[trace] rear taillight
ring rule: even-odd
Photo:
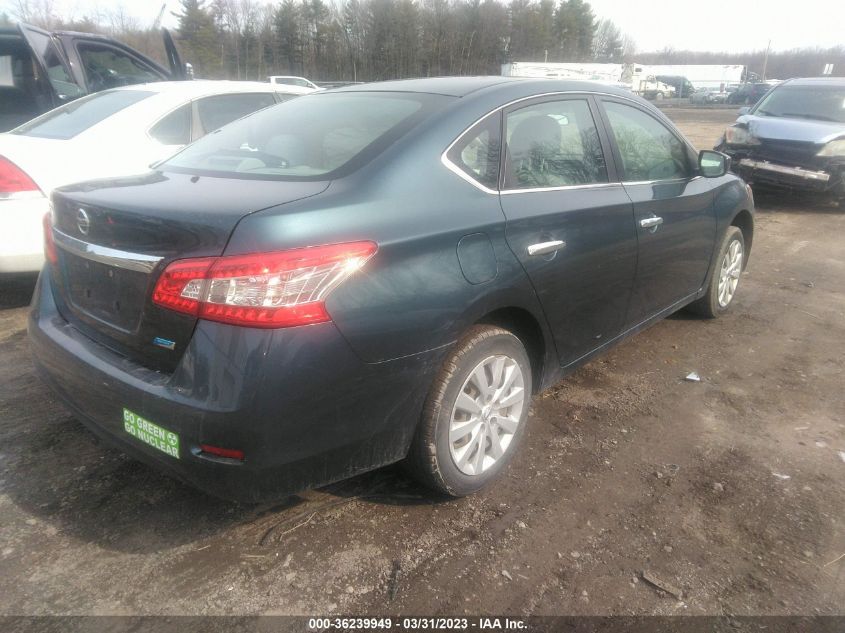
[[[45,257],[49,263],[54,265],[57,263],[58,259],[53,235],[51,213],[49,212],[43,216],[44,244],[44,249]]]
[[[0,196],[30,192],[40,192],[39,188],[31,178],[27,174],[11,161],[0,155]]]
[[[153,302],[159,306],[208,320],[253,327],[280,328],[324,322],[331,320],[325,308],[325,299],[332,290],[362,267],[378,249],[375,243],[367,241],[295,249],[287,251],[222,257],[178,260],[170,264],[159,278],[153,293]]]

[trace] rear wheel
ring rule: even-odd
[[[735,296],[745,262],[745,245],[742,233],[738,227],[730,226],[723,240],[716,262],[716,268],[712,272],[706,294],[689,306],[690,310],[708,318],[718,317],[728,309]]]
[[[426,485],[440,492],[454,496],[464,496],[483,488],[499,475],[514,456],[523,434],[529,408],[532,380],[530,362],[522,342],[510,332],[499,327],[481,325],[472,327],[458,343],[444,362],[432,385],[406,464],[413,475]]]

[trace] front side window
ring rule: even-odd
[[[506,118],[507,150],[505,189],[524,189],[572,186],[607,182],[608,178],[598,132],[587,101],[582,99],[545,102],[529,106],[509,113]]]
[[[227,94],[211,96],[198,100],[197,105],[197,110],[201,125],[205,133],[213,131],[252,112],[276,104],[274,97],[271,93],[248,93],[246,94]]]
[[[447,157],[450,162],[475,181],[494,190],[498,185],[501,147],[501,115],[491,115],[464,134],[461,138],[449,151]]]
[[[403,135],[450,102],[454,97],[419,93],[361,92],[340,93],[321,92],[294,99],[257,112],[207,135],[161,165],[160,169],[192,174],[260,179],[313,180],[335,177],[348,173],[370,160],[394,143]]]
[[[689,159],[686,146],[672,131],[653,117],[634,107],[609,101],[603,103],[621,157],[625,182],[664,180],[689,177]]]
[[[57,139],[70,139],[118,112],[156,93],[138,90],[114,90],[89,95],[55,109],[15,129],[12,133],[28,136]]]
[[[91,91],[96,91],[123,86],[149,82],[161,81],[161,76],[146,65],[133,57],[117,49],[99,44],[85,43],[79,44],[77,48]]]

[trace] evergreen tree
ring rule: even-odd
[[[222,50],[219,45],[213,16],[211,12],[205,8],[205,0],[180,0],[181,12],[173,12],[174,17],[178,19],[177,33],[183,50],[183,56],[185,60],[193,65],[196,76],[205,77],[217,76],[221,65]]]

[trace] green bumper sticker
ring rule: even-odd
[[[180,443],[178,435],[124,408],[123,411],[125,431],[139,440],[179,460],[179,447]]]

